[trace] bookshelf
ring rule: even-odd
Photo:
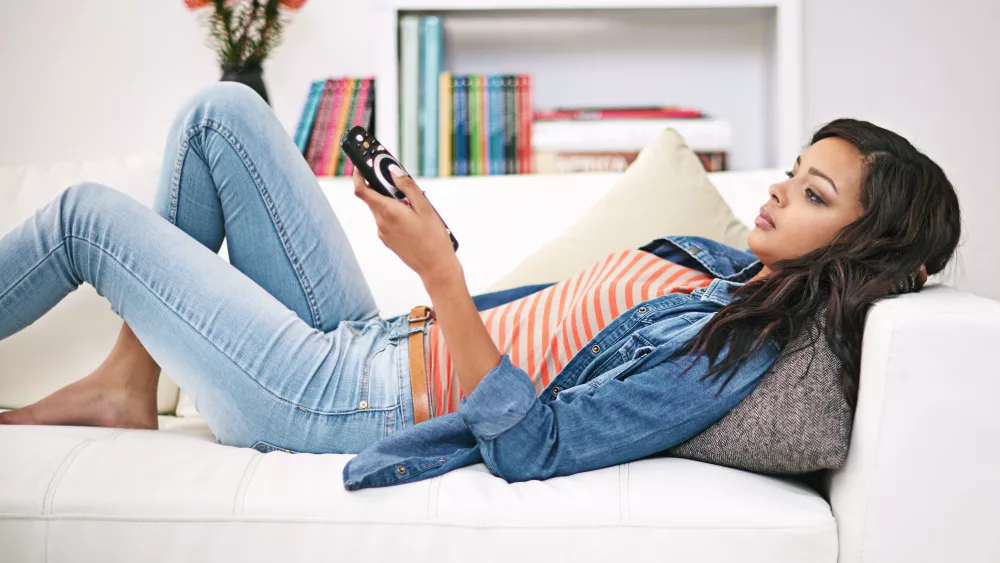
[[[373,33],[377,63],[377,136],[390,147],[399,147],[399,20],[403,14],[434,14],[443,17],[445,38],[444,68],[456,73],[527,73],[533,75],[535,109],[556,106],[659,105],[673,104],[699,107],[711,115],[728,120],[733,127],[733,147],[729,159],[731,169],[742,170],[785,166],[804,145],[802,114],[801,0],[377,0]]]

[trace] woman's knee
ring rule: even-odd
[[[65,189],[58,199],[61,223],[67,234],[77,231],[82,227],[91,226],[103,221],[112,223],[136,216],[136,207],[143,207],[140,203],[123,193],[105,185],[93,182],[80,182]]]
[[[175,126],[181,127],[185,130],[193,125],[203,125],[206,120],[229,122],[250,116],[262,111],[269,112],[270,108],[256,92],[246,85],[235,82],[216,82],[202,88],[190,97],[181,107],[175,119]]]

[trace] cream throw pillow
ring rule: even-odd
[[[746,248],[749,229],[737,219],[710,181],[699,159],[674,129],[664,129],[644,148],[617,184],[591,207],[579,221],[562,234],[529,256],[513,270],[492,284],[486,291],[497,291],[518,286],[561,281],[584,269],[608,254],[628,248],[636,248],[657,238],[669,235],[685,235],[706,237],[741,249]]]

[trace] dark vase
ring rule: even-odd
[[[248,63],[246,64],[229,64],[222,66],[223,74],[220,80],[238,82],[247,85],[260,95],[265,102],[269,104],[269,100],[264,82],[262,78],[262,66],[258,63]]]

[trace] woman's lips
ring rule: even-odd
[[[755,225],[764,229],[774,229],[775,227],[773,220],[764,208],[762,207],[758,216],[755,220]]]

